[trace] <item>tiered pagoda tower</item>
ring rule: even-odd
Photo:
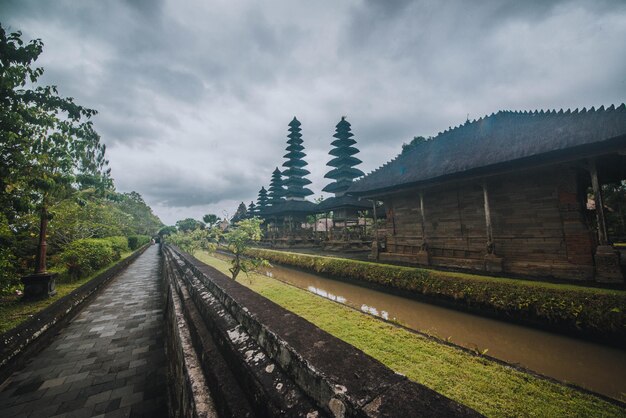
[[[263,215],[263,213],[266,209],[268,206],[269,202],[268,195],[266,190],[263,186],[258,193],[257,204],[256,206],[258,214]]]
[[[355,178],[365,175],[362,171],[353,167],[363,162],[354,156],[360,151],[354,147],[356,141],[352,138],[351,125],[343,116],[336,126],[336,131],[334,135],[335,140],[330,143],[333,147],[329,153],[333,158],[326,164],[333,168],[324,177],[335,180],[322,189],[326,192],[334,193],[334,197],[327,198],[318,205],[318,213],[324,213],[328,217],[332,211],[332,228],[327,233],[328,240],[325,246],[325,250],[345,250],[354,245],[368,246],[366,235],[366,223],[359,224],[360,215],[371,208],[369,203],[345,194]]]
[[[281,172],[277,166],[272,175],[269,188],[268,200],[268,204],[275,207],[284,201],[285,191]]]
[[[246,217],[248,218],[252,218],[258,214],[258,211],[254,201],[251,201],[249,205],[246,213]]]
[[[238,222],[246,218],[246,216],[247,210],[245,205],[242,201],[238,207],[236,211],[234,216],[231,219],[231,224]]]
[[[353,179],[365,175],[362,171],[354,167],[363,161],[353,156],[360,151],[353,146],[357,142],[352,138],[351,125],[343,116],[341,120],[336,126],[336,131],[333,137],[338,138],[330,144],[335,147],[328,153],[335,157],[326,164],[335,168],[331,170],[324,177],[335,180],[322,190],[330,193],[334,193],[336,197],[343,196],[352,183]]]
[[[289,126],[288,145],[286,149],[287,153],[283,156],[288,160],[282,166],[287,168],[282,174],[287,178],[284,183],[287,189],[285,194],[286,200],[305,200],[305,197],[313,194],[312,190],[304,187],[312,182],[304,177],[311,173],[304,168],[307,164],[303,159],[306,155],[303,151],[304,149],[300,126],[302,124],[294,117]]]

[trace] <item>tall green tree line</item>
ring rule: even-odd
[[[117,235],[154,233],[162,224],[137,193],[116,193],[106,157],[106,147],[100,140],[91,120],[97,111],[77,104],[73,98],[62,97],[55,86],[42,86],[37,82],[45,70],[34,65],[43,50],[43,43],[39,38],[25,43],[20,32],[7,34],[0,24],[0,288],[5,287],[33,267],[39,272],[46,270],[47,236],[51,237],[52,252],[75,239]]]

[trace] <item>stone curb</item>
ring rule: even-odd
[[[202,352],[208,348],[211,352],[202,356],[205,360],[202,365],[210,383],[210,391],[215,394],[216,405],[223,403],[226,408],[220,408],[223,412],[220,416],[242,417],[247,416],[274,416],[322,417],[313,402],[274,361],[268,357],[261,346],[253,339],[194,275],[190,268],[178,255],[170,250],[166,250],[169,267],[174,271],[174,286],[183,300],[189,330],[205,328],[210,335],[207,342],[197,338],[195,344],[197,352]],[[242,410],[247,398],[251,405],[248,410]],[[237,393],[239,400],[233,399]]]
[[[197,279],[201,281],[245,330],[303,391],[315,401],[324,412],[336,417],[452,416],[480,416],[480,414],[394,372],[376,360],[350,345],[321,330],[302,318],[297,316],[227,277],[215,269],[173,247],[169,247],[181,258]]]

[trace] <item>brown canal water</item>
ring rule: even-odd
[[[488,355],[562,381],[571,383],[622,401],[626,399],[626,351],[518,325],[462,312],[323,277],[283,266],[274,266],[266,270],[266,275],[326,298],[387,320],[394,320],[411,329],[426,333],[470,349],[487,350]]]

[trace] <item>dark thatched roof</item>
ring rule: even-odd
[[[277,205],[266,208],[261,215],[266,217],[287,215],[294,214],[313,214],[317,212],[317,205],[311,202],[303,200],[285,200]]]
[[[368,200],[360,200],[355,197],[345,195],[338,197],[331,197],[320,202],[317,206],[317,212],[320,213],[327,212],[335,210],[342,208],[355,208],[361,210],[368,210],[372,208],[372,203]]]
[[[577,111],[547,111],[523,112],[503,111],[459,126],[438,134],[435,138],[417,145],[359,180],[355,181],[348,191],[349,195],[365,195],[435,181],[453,176],[460,176],[514,162],[523,162],[540,156],[547,158],[563,151],[580,151],[581,157],[590,146],[605,146],[609,140],[626,142],[626,105],[621,106]]]

